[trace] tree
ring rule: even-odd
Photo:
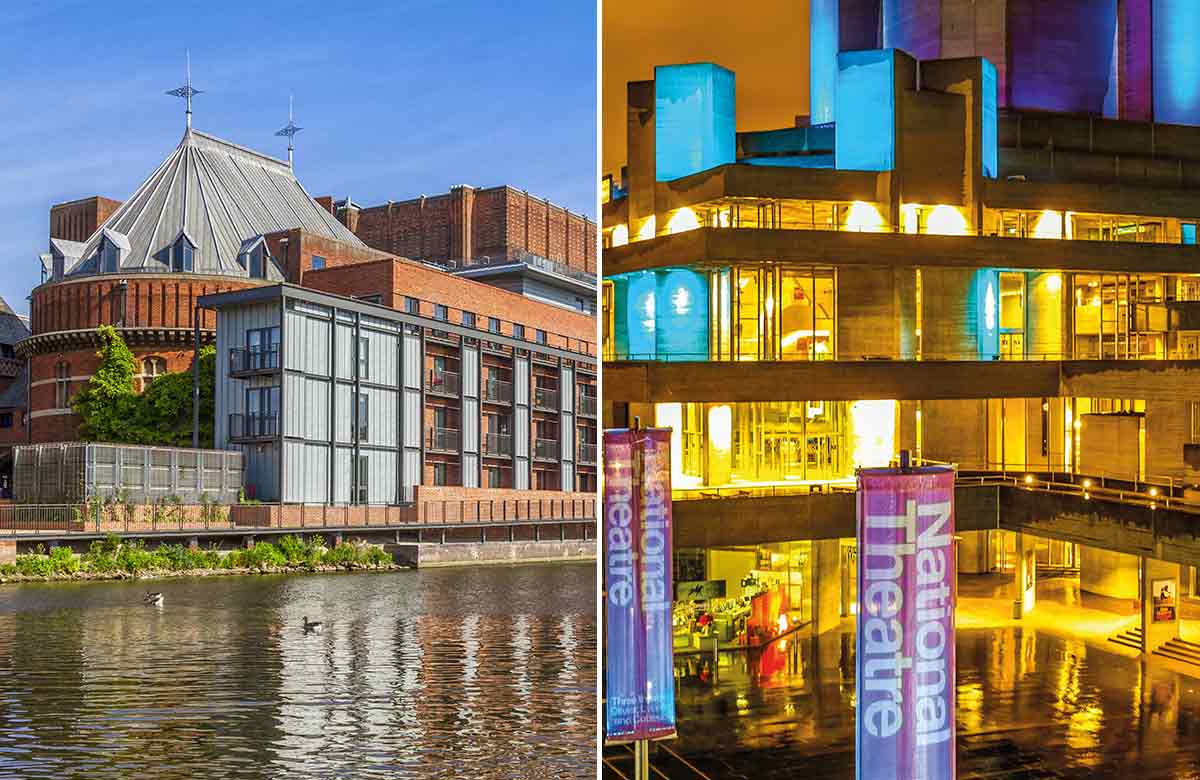
[[[131,423],[133,419],[137,400],[133,385],[135,370],[134,357],[121,336],[112,325],[103,325],[96,331],[102,347],[97,353],[100,363],[87,388],[72,400],[72,408],[82,419],[80,434],[83,439],[97,441],[129,441]]]
[[[97,332],[102,345],[98,354],[100,364],[88,387],[75,398],[72,405],[82,419],[80,434],[83,440],[163,446],[190,446],[192,431],[192,370],[167,373],[154,378],[141,395],[134,391],[135,362],[132,354],[116,329],[111,326],[102,326]],[[214,346],[201,347],[199,355],[200,381],[200,447],[212,448],[214,439],[216,353]]]

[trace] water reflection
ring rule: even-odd
[[[145,586],[135,584],[39,585],[0,589],[0,777],[176,778],[181,777],[582,778],[594,776],[595,672],[594,567],[584,564],[356,575],[179,580],[157,584],[167,602],[161,611],[141,604]],[[326,623],[321,634],[304,634],[304,616]]]
[[[958,678],[959,777],[1018,778],[1199,777],[1200,771],[1200,680],[1177,673],[1154,661],[1145,662],[1092,645],[1023,627],[959,630],[957,646]],[[853,776],[854,716],[853,632],[835,630],[816,642],[807,636],[769,653],[731,653],[723,656],[716,681],[699,679],[694,660],[677,663],[680,739],[671,747],[714,776],[773,778],[844,778]]]

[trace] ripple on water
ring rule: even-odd
[[[0,778],[138,778],[146,780],[211,777],[368,778],[594,778],[596,638],[593,566],[583,564],[370,574],[174,580],[154,584],[166,597],[162,610],[141,604],[146,586],[133,583],[30,585],[0,589]],[[322,634],[304,634],[303,617],[325,622]]]

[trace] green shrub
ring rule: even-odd
[[[358,552],[354,544],[344,543],[335,546],[324,553],[322,560],[323,564],[334,566],[343,566],[349,568],[358,561]]]
[[[257,542],[254,546],[246,551],[246,560],[249,567],[261,570],[274,567],[282,567],[288,564],[284,555],[276,546],[269,542]]]
[[[80,571],[81,565],[80,561],[69,547],[57,547],[51,551],[49,558],[51,569],[53,573],[63,575],[72,575],[76,574]]]
[[[366,549],[362,557],[362,562],[367,565],[375,567],[391,565],[393,562],[392,556],[385,551],[381,546],[373,545],[369,545]]]

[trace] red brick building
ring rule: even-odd
[[[117,327],[139,362],[139,385],[162,373],[183,370],[192,364],[195,325],[203,342],[215,341],[216,314],[195,306],[200,296],[285,282],[346,295],[429,316],[448,310],[472,312],[485,323],[495,319],[510,336],[518,331],[585,355],[595,355],[596,230],[592,221],[507,186],[481,190],[459,186],[446,195],[361,210],[348,201],[308,197],[288,163],[189,128],[177,148],[125,202],[95,196],[51,207],[49,251],[40,257],[44,279],[31,296],[31,333],[23,333],[15,352],[28,365],[28,414],[17,436],[36,443],[77,439],[79,420],[71,409],[71,398],[87,385],[98,365],[96,329],[105,323]],[[583,485],[595,483],[594,466],[580,470]],[[0,404],[4,403],[3,360],[0,356]],[[0,447],[4,439],[4,409],[0,405]],[[456,275],[483,274],[478,281]],[[413,261],[396,255],[417,254]]]

